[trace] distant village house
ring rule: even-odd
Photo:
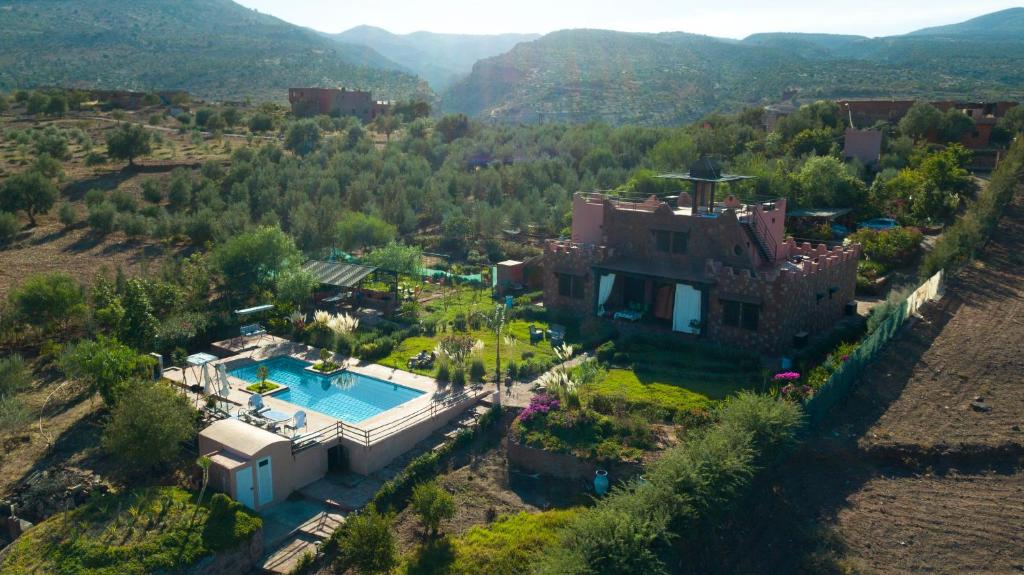
[[[320,115],[356,117],[365,123],[369,123],[379,116],[387,114],[391,108],[390,102],[374,100],[370,92],[333,88],[289,88],[289,99],[293,115],[300,117],[308,117]]]

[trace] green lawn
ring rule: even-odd
[[[628,352],[631,365],[611,367],[595,386],[595,393],[609,401],[623,401],[630,407],[652,408],[674,412],[706,409],[718,401],[741,390],[755,388],[762,383],[763,376],[756,362],[738,353],[733,358],[726,354],[709,353],[703,348],[662,349],[649,345],[633,345]]]
[[[262,525],[260,518],[224,496],[218,496],[219,505],[210,505],[210,495],[196,514],[195,495],[176,487],[155,487],[134,490],[123,494],[102,496],[77,509],[56,515],[34,527],[14,542],[0,565],[0,571],[6,575],[18,575],[34,573],[66,573],[101,575],[145,574],[159,572],[178,572],[205,556],[218,551],[230,549],[249,539]]]
[[[524,353],[535,360],[549,362],[555,358],[554,350],[546,339],[534,345],[530,345],[529,326],[534,325],[543,330],[548,329],[545,322],[514,320],[508,324],[507,331],[515,340],[512,344],[503,341],[501,352],[503,370],[510,359],[521,364],[531,358],[524,358]],[[431,351],[435,348],[440,339],[453,332],[439,332],[433,336],[417,336],[408,338],[395,347],[391,354],[376,363],[405,370],[408,359],[423,350]],[[494,332],[485,328],[467,332],[484,343],[484,349],[477,355],[483,359],[489,375],[494,373],[495,365],[495,346],[496,338]],[[431,370],[415,369],[416,373],[432,376],[436,371],[436,365]]]

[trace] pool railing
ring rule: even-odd
[[[482,390],[482,386],[476,386],[442,398],[432,400],[429,405],[395,420],[389,421],[373,428],[365,429],[339,420],[334,423],[314,431],[291,438],[293,454],[322,443],[337,439],[347,439],[365,447],[397,434],[415,424],[434,418],[437,414],[477,395]]]

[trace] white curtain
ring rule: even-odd
[[[701,330],[690,325],[692,320],[700,321],[701,292],[689,285],[685,284],[676,284],[673,313],[673,331],[688,333],[697,333]]]
[[[604,306],[610,297],[614,284],[615,274],[605,274],[601,276],[599,285],[598,298],[598,310],[599,314],[604,314]]]

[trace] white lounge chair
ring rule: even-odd
[[[261,393],[254,393],[249,397],[248,404],[249,410],[251,415],[259,416],[263,413],[270,410],[271,407],[264,405]]]
[[[283,426],[287,429],[291,429],[295,432],[306,427],[306,413],[301,410],[295,412],[291,422]]]

